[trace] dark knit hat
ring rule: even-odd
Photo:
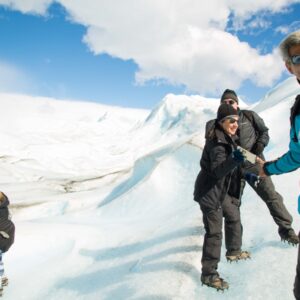
[[[223,93],[221,97],[221,102],[226,99],[231,99],[237,102],[238,104],[238,99],[237,95],[234,90],[226,89]]]
[[[224,103],[222,103],[219,107],[217,113],[217,121],[219,121],[219,122],[226,118],[231,117],[238,116],[238,111],[232,107],[232,105]]]

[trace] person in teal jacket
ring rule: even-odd
[[[300,167],[300,95],[298,95],[295,100],[294,104],[291,109],[290,121],[291,125],[290,132],[290,137],[289,150],[276,160],[267,162],[259,161],[261,165],[260,175],[265,176],[278,175],[294,171]],[[299,84],[300,84],[300,30],[289,34],[280,44],[280,51],[288,71],[296,77]],[[294,285],[294,294],[295,298],[300,300],[300,246],[298,246],[298,259],[296,271],[296,275]],[[300,238],[300,231],[299,236]]]
[[[268,176],[273,175],[278,175],[283,174],[297,170],[300,166],[300,95],[298,95],[292,108],[291,113],[294,111],[295,116],[291,116],[291,122],[290,137],[289,150],[283,155],[279,158],[273,161],[267,162],[264,163],[263,168],[264,173]],[[299,67],[300,65],[300,55],[299,57]]]

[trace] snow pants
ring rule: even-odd
[[[223,216],[225,220],[224,224],[225,232],[225,242],[227,253],[233,255],[237,254],[241,251],[242,239],[242,227],[239,208],[240,204],[239,200],[228,195],[227,194],[220,208],[215,210],[205,208],[200,205],[203,215],[203,220],[205,231],[201,264],[202,262],[202,276],[214,276],[218,275],[217,269],[221,253],[222,238]]]
[[[276,193],[275,187],[270,177],[266,177],[261,180],[257,187],[249,183],[254,190],[257,194],[266,204],[268,208],[271,215],[278,226],[278,230],[279,234],[291,229],[291,225],[293,220],[291,215],[288,211],[283,202],[282,196],[277,192]],[[248,172],[254,173],[258,175],[258,167],[255,165],[244,169]]]
[[[298,257],[296,271],[296,275],[294,285],[294,295],[297,300],[300,300],[300,244],[298,244]],[[298,235],[300,239],[300,231]]]

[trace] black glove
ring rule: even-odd
[[[263,154],[262,153],[264,149],[264,144],[260,142],[256,142],[253,146],[251,150],[251,152],[257,155]]]
[[[233,151],[232,154],[234,160],[239,163],[244,162],[245,158],[245,157],[241,151],[240,149],[237,149]]]
[[[260,177],[253,173],[246,173],[245,176],[246,181],[250,184],[255,186],[256,188],[257,186],[260,182]]]

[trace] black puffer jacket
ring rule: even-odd
[[[13,223],[10,219],[8,207],[9,203],[9,201],[7,197],[4,193],[0,192],[0,249],[2,252],[6,252],[11,246],[14,242],[15,231],[15,227]]]
[[[239,127],[237,133],[239,137],[239,145],[249,151],[253,149],[254,144],[259,143],[263,144],[265,148],[268,144],[269,140],[268,128],[265,124],[263,120],[258,114],[253,111],[247,110],[239,110]]]
[[[210,134],[207,138],[200,162],[201,170],[196,179],[194,193],[194,200],[198,202],[203,209],[218,209],[225,197],[226,193],[228,193],[238,199],[240,195],[240,180],[236,180],[239,175],[237,170],[233,170],[240,164],[234,160],[231,154],[234,149],[235,145],[234,141],[226,134],[224,132],[217,123],[210,133]]]

